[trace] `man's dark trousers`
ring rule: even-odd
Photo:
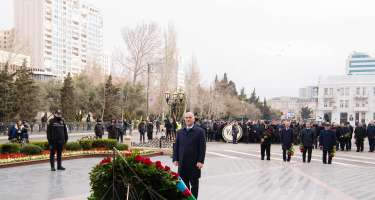
[[[265,154],[267,154],[267,160],[270,160],[270,154],[271,144],[261,144],[261,160],[264,160]]]
[[[54,164],[55,156],[54,156],[57,151],[57,166],[59,169],[62,165],[61,164],[62,157],[63,143],[53,143],[51,144],[50,145],[50,160],[51,168],[54,168],[55,165]]]
[[[328,164],[331,164],[332,163],[332,159],[331,154],[330,156],[331,151],[323,149],[323,163],[326,164],[327,164],[327,156],[328,158]]]
[[[304,150],[302,155],[303,157],[303,162],[307,161],[306,160],[306,154],[307,152],[308,156],[307,162],[311,162],[312,152],[312,147],[304,147]]]

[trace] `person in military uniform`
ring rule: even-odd
[[[234,122],[232,126],[232,130],[233,144],[237,144],[237,137],[239,132],[239,128],[237,122]]]
[[[148,121],[147,124],[147,129],[146,127],[147,131],[147,135],[148,141],[152,140],[153,138],[153,130],[154,126],[152,122],[150,121]]]
[[[332,130],[334,129],[330,129],[330,125],[327,123],[325,123],[324,126],[325,129],[321,131],[319,139],[320,139],[320,147],[323,151],[323,155],[322,160],[323,160],[323,164],[327,164],[327,156],[328,158],[328,164],[331,164],[332,162],[332,158],[333,158],[332,154],[335,148],[336,142],[336,133]]]
[[[311,127],[311,125],[310,123],[306,123],[306,128],[304,128],[301,132],[301,143],[303,146],[303,150],[302,154],[303,162],[306,162],[306,152],[308,155],[307,162],[310,163],[311,161],[312,154],[312,150],[316,136],[315,132],[314,131]]]
[[[374,152],[375,148],[375,126],[374,121],[375,120],[371,121],[367,128],[367,134],[369,145],[369,152]]]
[[[262,132],[261,139],[261,145],[260,143],[261,149],[261,160],[264,160],[265,154],[267,155],[267,160],[270,160],[270,155],[272,139],[274,134],[274,130],[272,126],[267,123],[265,125],[265,131]]]
[[[288,122],[285,122],[285,127],[281,132],[281,138],[280,138],[282,146],[283,154],[283,161],[286,162],[286,161],[290,162],[291,158],[291,156],[289,153],[287,156],[287,151],[292,147],[293,143],[293,130],[290,126],[290,122],[286,121]]]
[[[56,171],[55,166],[55,153],[57,153],[57,170],[65,170],[65,169],[62,165],[62,154],[63,146],[68,140],[68,136],[67,129],[62,117],[62,112],[58,109],[54,114],[54,118],[52,118],[49,122],[47,126],[47,138],[50,150],[50,157],[51,171]]]
[[[117,141],[118,132],[116,131],[118,131],[116,127],[116,120],[113,119],[112,118],[111,123],[107,128],[108,135],[108,139],[116,139]]]
[[[97,119],[97,122],[94,129],[95,135],[97,139],[101,139],[104,134],[104,125],[103,127],[102,121],[101,119]]]

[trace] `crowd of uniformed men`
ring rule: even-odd
[[[242,127],[243,135],[241,141],[247,143],[261,143],[261,158],[263,161],[265,157],[270,161],[270,152],[271,144],[278,143],[282,144],[283,156],[283,160],[287,162],[291,159],[293,149],[293,145],[299,145],[303,156],[303,162],[311,162],[312,149],[321,149],[323,153],[323,163],[331,164],[335,151],[351,151],[353,136],[355,141],[357,152],[363,152],[365,138],[368,138],[369,148],[369,152],[374,152],[375,148],[375,124],[372,120],[368,125],[357,122],[355,127],[351,126],[350,123],[334,124],[336,123],[301,123],[293,121],[265,121],[261,120],[257,121],[242,121],[238,122],[219,120],[215,121],[209,120],[202,120],[196,123],[205,130],[206,138],[208,142],[222,140],[222,131],[225,126],[229,124],[235,124],[232,127],[232,134],[237,135],[236,126]],[[232,143],[238,143],[234,139]]]

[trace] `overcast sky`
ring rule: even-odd
[[[213,80],[216,74],[221,75],[227,71],[230,78],[236,82],[238,89],[243,86],[247,89],[248,94],[254,86],[261,97],[290,96],[297,96],[299,87],[317,84],[319,76],[336,75],[341,75],[345,73],[345,64],[347,56],[354,50],[367,52],[371,54],[375,53],[375,1],[370,0],[245,0],[98,0],[87,0],[102,10],[104,17],[104,39],[105,49],[112,50],[117,44],[122,42],[119,31],[125,26],[133,26],[138,23],[152,21],[156,22],[165,27],[170,23],[174,24],[178,34],[178,46],[185,66],[193,53],[196,57],[201,71],[202,81],[207,85]],[[13,15],[12,0],[0,0],[0,28],[12,27],[13,22]]]

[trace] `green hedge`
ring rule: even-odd
[[[81,139],[78,141],[80,145],[83,150],[90,150],[92,147],[93,140],[89,139]]]
[[[23,153],[27,155],[37,155],[42,153],[42,148],[40,146],[32,144],[28,144],[24,145],[21,149],[21,153]]]
[[[120,151],[128,150],[129,149],[128,145],[119,143],[116,145],[116,149]]]
[[[40,147],[44,150],[49,150],[49,146],[48,141],[33,141],[29,143],[35,145],[36,145]]]
[[[77,151],[82,149],[82,148],[80,144],[81,143],[75,142],[68,142],[66,145],[66,150],[73,151]]]
[[[115,148],[118,143],[117,144],[117,140],[113,139],[95,139],[97,140],[93,140],[92,147],[95,148],[100,148],[113,149],[114,146]]]
[[[0,152],[3,153],[19,153],[21,148],[20,144],[14,143],[10,143],[8,144],[4,144],[0,145]]]

